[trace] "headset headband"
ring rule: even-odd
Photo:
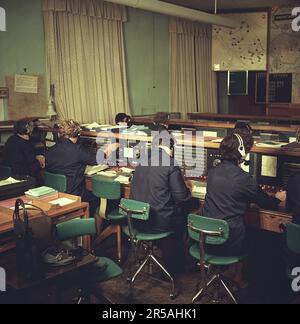
[[[240,134],[235,133],[234,134],[238,140],[239,141],[239,145],[238,150],[241,155],[242,159],[246,159],[247,157],[247,155],[245,149],[244,142],[242,136],[238,135]]]

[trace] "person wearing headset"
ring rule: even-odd
[[[246,233],[246,227],[244,221],[244,216],[250,204],[254,203],[263,208],[272,210],[276,210],[281,201],[285,201],[286,197],[286,192],[277,192],[274,197],[264,193],[255,180],[250,174],[242,170],[241,166],[253,146],[253,138],[251,133],[234,133],[225,137],[220,146],[221,163],[216,167],[209,170],[207,186],[207,192],[202,213],[203,216],[227,221],[230,229],[229,239],[223,246],[207,246],[207,252],[217,255],[223,256],[242,255],[246,253],[249,248]],[[234,271],[234,279],[242,288],[246,285],[242,271],[244,265],[239,265]]]
[[[131,117],[128,115],[124,113],[118,113],[115,118],[115,124],[118,126],[124,126],[131,127],[132,123],[131,121]]]
[[[79,138],[81,129],[79,123],[72,120],[64,120],[59,123],[59,138],[58,143],[51,148],[46,154],[46,170],[52,173],[65,175],[67,179],[67,193],[82,197],[82,200],[89,203],[91,216],[93,217],[99,204],[99,199],[85,188],[85,176],[84,176],[87,165],[97,165],[96,153],[86,148],[79,143]],[[105,155],[109,155],[118,148],[118,144],[109,144],[103,152]]]
[[[149,203],[151,207],[150,217],[149,221],[136,221],[135,226],[142,231],[146,233],[174,232],[172,236],[162,241],[160,246],[162,251],[163,260],[168,270],[173,274],[183,269],[184,263],[184,246],[183,241],[184,231],[187,227],[187,214],[193,207],[193,199],[191,193],[190,185],[185,183],[182,173],[174,158],[174,148],[175,140],[167,130],[163,130],[153,138],[151,151],[148,157],[148,162],[136,167],[131,186],[131,199]]]
[[[35,156],[34,147],[30,140],[34,127],[34,123],[28,120],[23,119],[15,122],[14,129],[15,134],[8,139],[5,145],[4,150],[4,163],[12,168],[13,175],[27,175],[39,178],[40,173],[41,169],[45,167],[45,161],[44,156],[40,155]]]

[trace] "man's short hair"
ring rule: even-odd
[[[62,120],[59,124],[59,133],[61,137],[71,138],[75,138],[79,136],[81,129],[80,124],[72,120]]]

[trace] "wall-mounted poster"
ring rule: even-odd
[[[300,103],[300,32],[293,31],[291,25],[294,18],[291,14],[294,6],[282,6],[273,8],[272,13],[271,38],[270,45],[270,73],[293,73],[293,77],[292,88],[293,88],[292,99],[292,103]]]
[[[225,14],[223,16],[238,22],[238,28],[233,29],[217,26],[213,26],[212,33],[212,61],[214,71],[267,71],[267,50],[268,28],[268,12],[259,12],[257,13],[247,13]]]

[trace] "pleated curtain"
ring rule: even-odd
[[[187,117],[187,113],[196,112],[204,112],[217,113],[217,85],[216,74],[212,71],[211,38],[211,26],[190,21],[174,18],[170,18],[170,23],[169,27],[170,35],[170,112],[181,112],[183,117]]]
[[[112,123],[116,113],[121,112],[130,113],[126,75],[124,41],[123,36],[123,24],[127,19],[126,8],[99,0],[44,0],[43,7],[47,54],[47,66],[48,82],[55,85],[55,103],[60,118],[71,118],[82,123],[89,123],[95,121],[106,124]]]

